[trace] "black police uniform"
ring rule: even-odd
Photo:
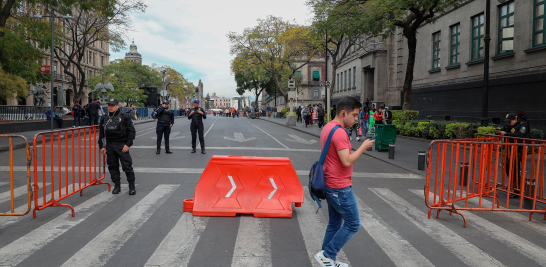
[[[511,137],[526,138],[530,138],[530,131],[527,122],[523,121],[517,121],[514,125],[510,126],[511,125],[506,125],[499,130],[506,132],[503,136]],[[522,158],[522,154],[523,148],[519,146],[516,153],[515,163],[515,167],[513,168],[512,179],[512,188],[519,187],[519,183],[520,183],[519,179],[515,179],[520,177],[519,173],[520,173]],[[506,166],[505,171],[508,178],[510,174],[510,169],[511,155],[510,151],[507,151]],[[522,141],[515,140],[515,143],[519,143]],[[510,139],[506,142],[513,142]],[[513,195],[512,197],[518,197]]]
[[[203,134],[204,128],[202,120],[206,118],[206,114],[203,108],[199,107],[197,108],[191,108],[188,114],[188,118],[188,119],[192,120],[191,123],[190,127],[192,136],[192,153],[196,153],[196,133],[197,131],[199,135],[199,139],[201,147],[201,153],[203,154],[207,153],[205,151],[204,132]],[[199,111],[203,112],[203,116],[197,112]],[[192,111],[195,112],[191,115],[189,115]]]
[[[107,164],[113,182],[115,186],[112,193],[117,195],[120,191],[120,179],[119,162],[121,162],[122,168],[126,175],[129,186],[129,194],[132,195],[136,194],[135,187],[135,175],[132,166],[132,159],[129,152],[123,153],[123,148],[126,144],[128,147],[132,146],[136,132],[133,123],[128,114],[119,110],[112,114],[109,112],[102,117],[100,125],[100,134],[98,143],[100,148],[106,147]],[[105,145],[103,139],[105,139],[106,143]]]
[[[156,128],[157,140],[157,150],[156,154],[160,154],[160,150],[163,134],[165,138],[165,147],[166,153],[171,154],[173,153],[169,149],[169,136],[171,132],[171,128],[170,125],[174,125],[174,114],[171,110],[160,107],[157,111],[157,116],[158,120]]]

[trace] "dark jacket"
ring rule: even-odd
[[[104,144],[102,139],[106,137],[106,142],[116,142],[125,143],[128,147],[132,146],[135,138],[136,131],[134,127],[131,119],[127,113],[118,110],[113,114],[109,113],[109,112],[103,115],[99,126],[100,132],[98,143],[100,148],[103,148]]]
[[[318,109],[317,107],[317,113],[318,117],[323,117],[325,116],[325,112],[324,108],[319,107]]]
[[[89,113],[92,114],[96,114],[94,115],[98,114],[98,110],[101,108],[99,104],[96,102],[92,102],[88,104]]]
[[[526,138],[530,138],[530,130],[526,121],[518,121],[512,126],[506,125],[500,129],[502,130],[500,131],[506,131],[505,136],[512,137]]]
[[[73,109],[74,113],[74,115],[78,115],[78,116],[82,115],[82,114],[84,111],[82,106],[78,104],[79,105],[74,105]]]
[[[192,108],[190,109],[188,114],[188,119],[192,120],[192,123],[197,123],[202,122],[202,119],[206,119],[206,114],[203,108],[199,107],[196,109],[197,108]],[[199,110],[203,112],[203,115],[202,115],[197,112]],[[189,115],[193,111],[195,112],[191,115]]]
[[[174,113],[170,110],[163,107],[160,107],[157,111],[157,116],[158,120],[157,125],[166,126],[174,125]]]

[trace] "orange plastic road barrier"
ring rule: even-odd
[[[546,220],[546,209],[541,209],[546,202],[541,196],[544,194],[544,169],[546,145],[542,144],[532,144],[528,139],[526,144],[521,140],[517,143],[504,137],[499,138],[490,136],[482,139],[450,140],[436,140],[431,142],[427,155],[427,173],[424,193],[427,207],[429,208],[428,217],[430,218],[432,209],[437,210],[437,217],[439,218],[440,211],[445,210],[462,216],[466,228],[466,217],[460,213],[461,210],[484,211],[529,212],[529,219],[532,220],[533,213],[542,213]],[[485,199],[491,199],[490,203]]]
[[[105,177],[105,156],[100,153],[98,144],[99,130],[99,126],[92,126],[90,127],[75,128],[68,130],[62,130],[39,133],[35,135],[33,143],[34,163],[34,197],[35,207],[33,211],[33,217],[36,218],[36,211],[51,207],[65,206],[70,208],[72,213],[72,217],[75,216],[73,207],[68,204],[61,204],[60,201],[78,192],[82,195],[84,189],[94,185],[107,184],[110,192],[110,184],[102,181]],[[43,185],[41,192],[39,190],[37,185],[39,176],[41,176]],[[50,186],[44,186],[49,182]],[[37,164],[40,160],[40,166]]]
[[[202,174],[195,190],[193,202],[193,216],[234,216],[238,214],[252,214],[256,217],[267,217],[292,218],[292,202],[299,208],[304,201],[304,192],[299,179],[289,159],[277,157],[253,157],[231,156],[213,156]],[[185,201],[184,206],[185,210],[191,211],[191,199]]]
[[[31,177],[30,172],[30,167],[32,159],[28,142],[24,136],[20,135],[0,135],[0,138],[8,138],[9,140],[10,169],[10,184],[11,202],[10,211],[5,213],[0,213],[0,216],[20,216],[25,215],[29,212],[31,208],[32,198],[32,190],[30,182]],[[22,138],[25,144],[26,154],[27,176],[27,191],[28,191],[27,195],[28,201],[27,209],[25,212],[21,212],[15,213],[14,201],[15,196],[14,193],[14,171],[13,160],[14,162],[13,153],[13,138]]]

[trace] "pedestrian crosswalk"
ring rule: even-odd
[[[439,219],[428,219],[422,190],[369,187],[364,190],[369,194],[356,194],[362,228],[338,255],[339,260],[353,266],[515,266],[546,266],[546,242],[536,242],[546,238],[546,224],[541,217],[530,222],[525,215],[514,213],[496,213],[493,220],[484,212],[465,212],[469,223],[469,228],[463,228],[459,216],[448,217],[447,212]],[[162,233],[153,247],[141,245],[142,251],[133,251],[142,261],[137,266],[190,266],[193,257],[205,252],[201,243],[207,241],[206,247],[215,247],[223,237],[216,232],[216,242],[201,238],[210,230],[210,221],[219,218],[197,217],[181,211],[182,205],[172,214],[171,223],[163,224],[151,219],[163,210],[167,209],[173,198],[177,198],[183,186],[179,184],[158,184],[145,192],[139,190],[139,198],[132,198],[122,195],[113,195],[106,191],[99,191],[74,206],[76,216],[72,218],[68,209],[60,215],[48,219],[14,239],[10,231],[21,219],[14,221],[9,217],[0,218],[0,236],[10,235],[6,241],[0,240],[0,266],[25,266],[24,262],[43,262],[43,266],[49,266],[47,259],[36,259],[44,254],[38,252],[68,240],[67,235],[78,231],[93,235],[83,241],[74,240],[74,249],[55,266],[106,266],[125,245],[134,240],[133,236],[140,235],[148,231]],[[226,218],[225,222],[237,222],[231,242],[232,250],[229,258],[218,256],[216,266],[320,266],[314,259],[314,255],[321,250],[322,240],[327,224],[327,205],[317,212],[317,206],[309,197],[305,188],[306,196],[302,206],[294,209],[293,219],[256,218],[248,215],[242,215],[236,220]],[[282,243],[301,244],[298,251],[307,260],[307,264],[291,265],[274,253]],[[93,220],[101,220],[96,216],[121,200],[127,201],[135,200],[128,209],[111,214],[112,220],[107,223],[96,222],[94,230],[82,229]],[[294,229],[281,229],[290,232],[293,239],[279,241],[276,224],[293,220]],[[516,231],[505,226],[505,221],[523,228]],[[18,197],[24,197],[25,190],[18,188]],[[206,255],[213,263],[217,255]],[[490,201],[483,199],[481,205],[491,205]],[[521,230],[530,231],[529,235],[520,235]],[[48,216],[52,213],[42,212],[41,216]],[[5,190],[6,186],[0,185],[0,190]],[[444,263],[444,258],[452,261]],[[537,235],[537,239],[529,238]],[[364,244],[355,248],[356,244]],[[527,264],[517,264],[521,261]]]

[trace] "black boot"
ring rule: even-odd
[[[193,147],[191,153],[196,153],[196,149],[194,148]]]
[[[204,154],[206,154],[204,147],[202,150],[201,148],[201,153]]]
[[[115,183],[114,185],[114,189],[112,190],[112,194],[119,194],[121,190],[120,187],[120,183]]]
[[[134,181],[129,181],[129,195],[134,195],[136,194],[135,185]]]
[[[157,148],[156,154],[160,154],[161,149],[159,148]]]
[[[172,150],[171,152],[169,148],[165,148],[165,153],[168,154],[172,154],[173,153]]]

